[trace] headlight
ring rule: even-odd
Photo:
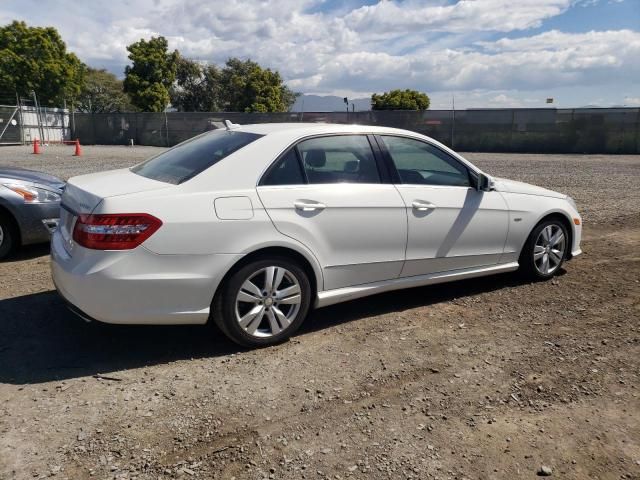
[[[32,186],[16,184],[5,184],[4,186],[23,197],[25,203],[45,203],[60,202],[61,197],[58,193],[48,190]]]
[[[571,197],[570,196],[566,196],[566,201],[571,204],[576,211],[578,210],[577,207],[575,200]]]

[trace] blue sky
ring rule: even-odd
[[[56,26],[72,51],[90,66],[108,69],[121,76],[127,61],[126,45],[139,39],[161,34],[186,56],[205,62],[220,64],[228,57],[250,58],[279,71],[293,89],[304,93],[346,95],[354,99],[395,88],[412,88],[427,92],[432,97],[432,108],[449,108],[454,95],[457,107],[543,107],[546,97],[553,97],[557,107],[640,105],[640,0],[388,0],[383,2],[350,0],[114,0],[108,2],[78,2],[74,0],[3,0],[0,4],[0,23],[18,19],[33,25]]]

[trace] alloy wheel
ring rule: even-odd
[[[538,272],[546,276],[550,275],[558,269],[562,262],[565,254],[566,244],[566,237],[563,228],[556,224],[549,224],[542,229],[536,240],[533,251],[533,259],[535,267]]]
[[[2,225],[0,225],[0,248],[3,244],[4,240],[4,231]]]
[[[279,334],[288,328],[295,319],[300,310],[302,299],[302,293],[299,281],[291,271],[279,266],[270,266],[261,269],[252,274],[243,282],[236,296],[235,309],[236,319],[241,328],[250,335],[257,337],[269,337]]]

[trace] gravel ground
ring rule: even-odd
[[[0,267],[0,478],[86,478],[387,479],[532,479],[542,475],[565,479],[640,479],[640,156],[531,155],[478,153],[466,155],[489,173],[545,186],[574,196],[585,218],[584,255],[567,264],[563,273],[550,282],[527,283],[512,274],[380,295],[315,311],[300,333],[289,343],[256,351],[239,350],[211,327],[131,327],[84,323],[68,313],[51,285],[46,246],[29,247]],[[161,150],[149,147],[84,147],[84,157],[71,157],[72,147],[49,147],[42,156],[31,155],[26,147],[1,147],[0,165],[16,165],[48,171],[65,178],[77,174],[131,165]]]

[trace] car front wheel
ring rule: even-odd
[[[6,258],[13,250],[15,246],[15,242],[16,237],[15,232],[13,226],[7,218],[0,212],[0,260]]]
[[[534,228],[525,245],[520,258],[520,264],[524,272],[530,277],[537,279],[548,279],[555,275],[560,269],[566,257],[569,239],[566,227],[562,221],[554,219],[550,219],[541,223]]]
[[[308,312],[311,299],[311,286],[307,275],[299,265],[283,257],[275,257],[256,260],[241,267],[230,276],[214,300],[213,319],[220,329],[233,341],[243,346],[254,347],[272,345],[286,340],[300,327]]]

